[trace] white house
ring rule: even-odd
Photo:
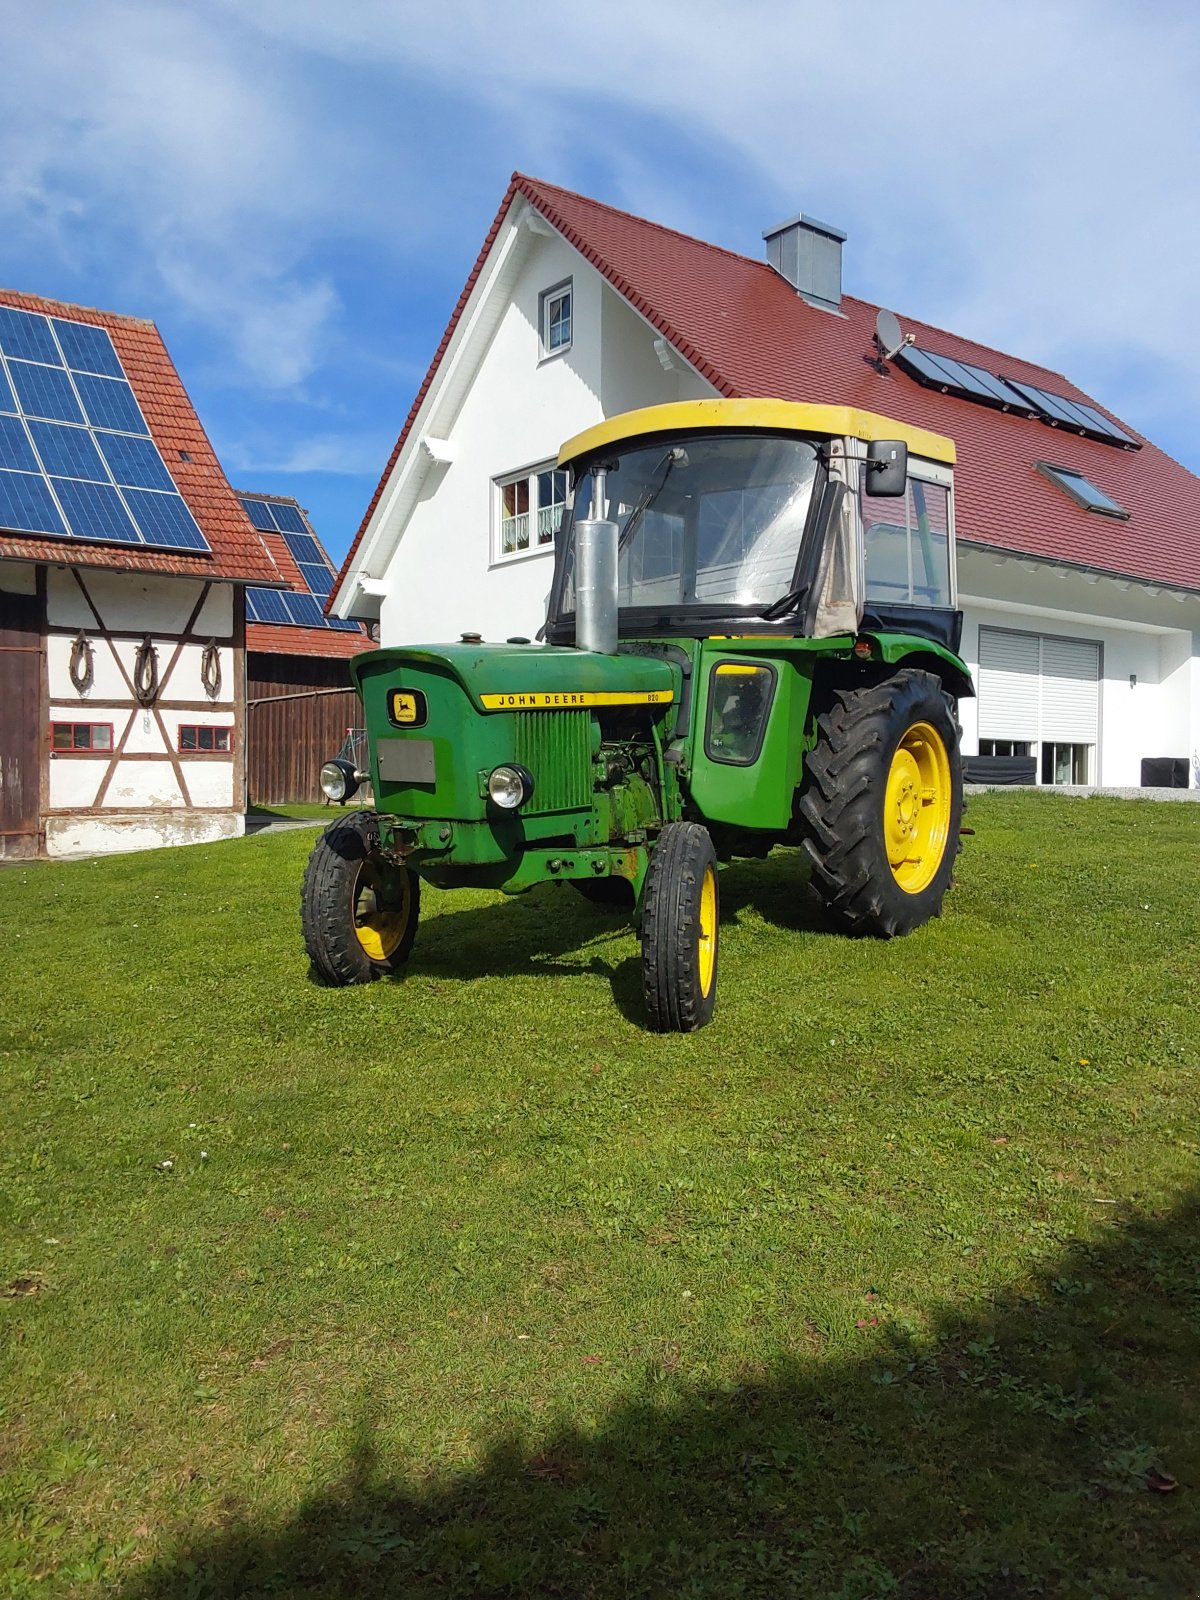
[[[0,290],[0,857],[129,849],[230,837],[243,832],[245,804],[245,585],[287,586],[228,484],[156,329],[148,322]]]
[[[527,177],[514,175],[341,572],[331,602],[336,615],[379,621],[382,644],[450,639],[470,628],[492,639],[537,632],[551,584],[553,535],[568,488],[554,464],[560,442],[606,417],[634,407],[682,399],[753,396],[854,405],[951,436],[957,443],[956,514],[963,648],[979,693],[960,707],[968,755],[1034,757],[1039,781],[1127,786],[1145,781],[1200,784],[1200,481],[1060,375],[934,328],[907,321],[908,342],[897,352],[881,351],[874,338],[878,308],[841,293],[842,233],[800,216],[767,233],[767,261],[735,254]]]

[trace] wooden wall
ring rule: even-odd
[[[323,801],[317,777],[322,764],[340,751],[348,728],[361,726],[361,704],[349,681],[348,660],[313,657],[289,657],[250,652],[247,659],[247,743],[249,804],[263,806]]]

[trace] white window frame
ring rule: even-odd
[[[552,459],[516,471],[500,475],[492,480],[492,553],[490,565],[494,567],[553,554],[554,548],[553,534],[544,542],[532,542],[526,547],[506,552],[503,548],[503,491],[510,486],[524,482],[528,483],[528,502],[531,509],[522,515],[531,520],[529,532],[536,532],[536,521],[542,509],[537,503],[538,492],[537,481],[540,474],[559,471],[566,477],[565,469],[559,468],[556,461]],[[561,503],[565,511],[572,503],[569,481],[564,485],[564,498]],[[560,502],[553,502],[549,510]]]
[[[574,314],[573,279],[568,278],[540,292],[538,321],[541,359],[545,360],[557,358],[570,350],[573,342]],[[550,329],[552,312],[555,305],[560,303],[565,299],[569,301],[570,336],[563,342],[552,348],[550,344]]]

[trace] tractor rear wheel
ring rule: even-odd
[[[835,691],[831,707],[818,719],[819,742],[808,757],[798,808],[804,851],[812,867],[812,883],[834,923],[847,932],[887,937],[906,934],[940,913],[958,849],[963,800],[960,747],[954,706],[935,674],[904,668],[881,683],[864,689]]]
[[[325,985],[340,986],[364,983],[398,971],[409,957],[416,934],[419,915],[419,879],[404,866],[392,860],[380,850],[377,820],[372,813],[358,810],[331,824],[316,842],[306,869],[301,894],[303,939],[315,976]]]
[[[643,990],[651,1027],[658,1032],[690,1032],[709,1022],[715,1008],[718,948],[719,904],[716,855],[708,831],[698,824],[681,822],[665,825],[651,854],[645,885],[641,929]]]

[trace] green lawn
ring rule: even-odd
[[[298,944],[298,883],[311,837],[304,829],[212,847],[0,872],[1,1003],[0,1595],[117,1594],[136,1600],[266,1595],[800,1597],[927,1600],[1195,1595],[1200,1583],[1200,1306],[1196,1161],[1200,1148],[1200,807],[994,794],[974,802],[957,885],[939,922],[891,945],[828,934],[791,853],[724,873],[720,1000],[714,1025],[690,1038],[643,1031],[636,939],[617,919],[550,885],[522,899],[431,892],[407,979],[336,993],[310,983]]]

